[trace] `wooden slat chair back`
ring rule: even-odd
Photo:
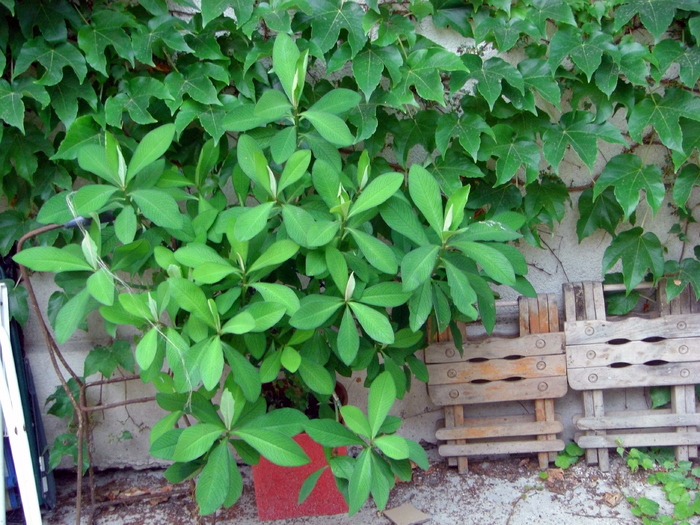
[[[449,463],[458,466],[459,473],[466,473],[468,465],[467,457],[474,455],[520,453],[538,453],[540,468],[545,468],[566,445],[555,435],[563,430],[562,424],[555,416],[553,399],[565,396],[567,388],[563,333],[559,331],[559,323],[557,303],[553,295],[540,295],[536,298],[520,297],[519,304],[520,338],[493,337],[477,342],[464,342],[462,356],[452,341],[443,338],[426,349],[426,362],[430,377],[428,388],[431,399],[436,405],[445,407],[445,427],[436,432],[437,439],[448,443],[439,446],[439,453],[449,458]],[[534,400],[534,413],[530,415],[477,418],[465,417],[465,405],[506,401],[521,401]]]
[[[602,471],[609,471],[608,447],[675,446],[677,460],[686,460],[697,455],[697,446],[700,442],[700,434],[697,430],[700,420],[696,410],[694,385],[700,376],[700,316],[695,313],[698,308],[688,289],[668,303],[663,284],[656,290],[658,313],[653,317],[627,316],[610,320],[606,316],[603,286],[600,282],[564,283],[566,351],[569,386],[573,389],[583,391],[584,414],[575,418],[576,427],[586,433],[577,436],[576,442],[585,450],[588,464],[598,464]],[[671,386],[671,410],[651,410],[612,412],[606,411],[603,390],[654,386]]]

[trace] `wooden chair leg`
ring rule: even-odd
[[[454,406],[444,406],[445,422],[445,428],[454,428],[455,424],[454,410]],[[457,458],[452,456],[448,457],[448,466],[457,466]],[[446,444],[453,445],[456,443],[454,440],[448,440]]]
[[[454,408],[454,417],[455,427],[460,427],[464,426],[464,409],[463,405],[456,405]],[[458,474],[464,474],[468,473],[468,458],[465,456],[461,456],[457,458]],[[455,444],[466,444],[466,440],[456,440]]]

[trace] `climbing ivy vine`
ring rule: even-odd
[[[48,312],[59,342],[66,341],[98,309],[112,337],[123,324],[141,331],[134,354],[142,378],[157,385],[161,405],[171,413],[151,431],[152,454],[176,461],[169,473],[175,481],[199,474],[218,489],[196,495],[204,513],[236,501],[242,485],[228,441],[247,462],[262,454],[292,466],[308,460],[289,437],[303,428],[325,446],[364,446],[359,458],[335,459],[331,467],[355,512],[371,493],[381,508],[396,478],[410,477],[410,461],[425,464],[422,448],[393,434],[401,422],[387,414],[393,400],[404,395],[414,377],[426,381],[426,366],[413,354],[425,344],[429,319],[440,332],[462,322],[480,318],[488,330],[495,324],[494,283],[532,296],[527,262],[515,244],[543,245],[541,235],[574,212],[580,241],[603,230],[609,237],[602,270],[632,289],[642,281],[669,278],[669,299],[689,284],[700,294],[700,250],[687,235],[696,213],[700,138],[700,4],[695,0],[410,0],[397,2],[325,0],[202,0],[201,7],[187,1],[138,1],[0,0],[0,135],[0,180],[6,206],[0,216],[0,254],[11,254],[19,237],[43,224],[66,224],[39,236],[14,259],[33,270],[55,272],[59,290],[49,300]],[[260,387],[285,370],[327,401],[338,374],[348,375],[362,369],[372,385],[369,416],[347,406],[346,426],[309,423],[297,412],[267,413]],[[674,260],[653,228],[654,218],[667,203],[678,220],[669,234],[689,246]],[[172,427],[186,414],[197,422],[186,429]],[[459,36],[461,46],[447,50],[445,35]],[[651,149],[664,151],[664,163],[652,162]],[[445,33],[433,41],[429,26]]]

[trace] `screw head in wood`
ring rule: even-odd
[[[691,372],[687,369],[682,369],[680,373],[681,377],[685,378],[689,377],[690,373]]]
[[[538,390],[542,392],[546,391],[548,389],[548,385],[546,382],[542,382],[538,384]]]
[[[585,328],[585,334],[589,336],[591,336],[593,335],[595,331],[593,327],[589,326]]]
[[[596,356],[596,352],[592,350],[589,350],[586,355],[587,358],[590,359],[594,359]]]
[[[546,362],[542,361],[540,361],[536,364],[536,368],[539,370],[544,370],[546,367]]]
[[[684,354],[688,353],[689,349],[690,348],[686,345],[681,345],[678,350],[680,354]]]
[[[597,382],[598,378],[599,377],[595,374],[590,374],[588,378],[589,382],[593,383]]]
[[[541,349],[545,347],[546,345],[546,341],[543,339],[538,339],[536,342],[536,347]]]
[[[679,330],[683,330],[686,329],[687,325],[686,322],[682,321],[680,321],[677,323],[677,327]]]
[[[458,375],[457,374],[456,370],[452,369],[449,369],[447,373],[447,376],[450,378],[454,378]]]
[[[455,399],[459,397],[459,392],[456,390],[451,390],[449,394],[450,398]]]
[[[445,351],[445,353],[446,357],[450,357],[448,358],[454,357],[455,353],[455,349],[449,348]]]

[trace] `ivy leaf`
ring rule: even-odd
[[[44,87],[34,83],[33,79],[27,77],[11,83],[10,85],[7,81],[0,79],[0,118],[10,125],[14,126],[24,133],[24,120],[25,106],[22,99],[25,95],[38,100],[44,107],[49,104],[50,98]]]
[[[448,149],[450,140],[454,137],[458,137],[459,143],[466,152],[476,161],[478,152],[481,145],[481,134],[484,133],[494,136],[491,128],[481,116],[472,113],[468,113],[458,116],[454,113],[444,113],[439,119],[436,131],[436,146],[444,158]]]
[[[76,119],[68,130],[56,153],[50,160],[67,160],[76,159],[80,150],[87,145],[93,145],[104,146],[104,135],[101,129],[91,116],[81,116]]]
[[[98,372],[107,378],[111,377],[118,365],[128,371],[134,372],[134,359],[132,350],[128,342],[123,340],[117,340],[113,344],[104,347],[98,346],[89,352],[85,359],[84,372],[84,376],[88,377]]]
[[[461,35],[468,38],[473,36],[472,29],[469,20],[473,12],[473,8],[459,0],[434,0],[432,3],[434,8],[433,17],[433,23],[438,27],[453,29]]]
[[[430,150],[434,147],[432,137],[435,137],[435,131],[437,127],[438,116],[437,112],[427,111],[417,113],[414,117],[400,120],[396,128],[391,130],[394,136],[394,151],[402,166],[406,166],[408,155],[412,147],[421,144],[425,149]]]
[[[668,299],[670,300],[679,295],[688,284],[692,284],[696,299],[700,299],[700,262],[696,259],[686,258],[681,261],[680,265],[674,261],[669,261],[678,267],[672,268],[666,267],[666,274],[674,273],[673,278],[668,278],[667,283],[667,289]]]
[[[653,50],[653,56],[658,62],[658,73],[655,77],[657,81],[666,73],[671,64],[676,63],[680,66],[680,71],[679,75],[682,83],[689,87],[694,86],[700,76],[700,47],[696,46],[688,47],[673,39],[664,39],[655,46]]]
[[[38,37],[25,43],[20,51],[16,61],[13,73],[13,79],[26,71],[35,62],[39,62],[45,69],[44,74],[37,80],[38,84],[49,86],[57,84],[63,79],[63,68],[68,67],[72,68],[75,74],[81,83],[85,80],[87,69],[83,55],[70,43],[65,42],[54,47],[50,47],[44,38]]]
[[[613,186],[615,196],[623,209],[625,221],[634,212],[638,204],[640,190],[645,190],[647,201],[655,214],[659,210],[665,195],[665,189],[662,179],[663,175],[659,167],[652,164],[645,165],[640,157],[632,154],[621,154],[610,160],[597,180],[594,186],[594,199],[609,186]]]
[[[525,87],[533,91],[539,93],[542,98],[556,107],[560,107],[561,95],[561,90],[559,84],[554,78],[548,63],[544,60],[540,59],[527,59],[519,62],[517,66],[518,71],[521,73]]]
[[[427,49],[420,49],[410,54],[405,62],[407,67],[401,87],[405,93],[410,93],[410,87],[414,86],[417,92],[422,98],[435,101],[444,107],[445,103],[444,89],[439,71],[467,71],[464,63],[453,53],[441,48],[435,47]]]
[[[187,77],[181,73],[173,71],[165,78],[164,83],[170,93],[172,99],[169,104],[172,110],[177,108],[182,104],[184,94],[188,95],[194,100],[203,104],[208,104],[221,105],[217,95],[217,90],[209,77],[208,77],[201,68],[195,72],[187,71]]]
[[[538,174],[540,159],[540,148],[531,140],[520,139],[508,125],[498,124],[493,129],[495,139],[487,139],[479,152],[479,160],[486,160],[490,157],[497,157],[496,167],[497,185],[505,184],[511,180],[521,166],[525,167],[527,183],[534,181]]]
[[[507,21],[503,18],[498,18],[488,17],[481,20],[475,28],[475,37],[477,41],[484,41],[486,36],[490,33],[494,35],[497,47],[500,52],[506,52],[513,48],[520,38],[521,33],[530,35],[536,33],[536,27],[528,20],[524,20],[520,18],[511,18]]]
[[[548,128],[543,137],[543,151],[545,158],[552,166],[556,173],[563,157],[567,146],[571,146],[592,173],[598,152],[597,140],[602,139],[610,143],[627,144],[619,129],[609,122],[598,124],[593,123],[596,117],[593,113],[585,111],[573,111],[562,115],[559,123]]]
[[[682,140],[682,133],[679,121],[680,116],[700,122],[700,99],[685,90],[674,89],[670,88],[665,93],[663,97],[655,94],[645,97],[642,101],[635,105],[631,112],[628,123],[630,136],[638,142],[642,143],[642,133],[647,126],[651,126],[655,130],[663,144],[672,150],[683,151]]]
[[[594,198],[592,188],[586,189],[580,196],[578,201],[579,219],[576,226],[579,242],[592,234],[599,229],[607,231],[611,236],[615,236],[615,231],[624,214],[622,208],[615,197],[613,188],[608,187]]]
[[[126,25],[134,28],[135,24],[129,16],[114,10],[102,10],[92,14],[90,25],[84,25],[78,32],[78,45],[85,53],[86,61],[95,69],[107,77],[105,50],[109,45],[114,49],[119,57],[129,61],[132,67],[134,66],[134,55],[131,40],[123,29]]]
[[[630,291],[643,281],[648,270],[651,270],[654,280],[661,278],[664,270],[664,258],[663,249],[657,236],[651,232],[644,233],[642,227],[636,227],[621,233],[615,237],[605,252],[603,258],[603,273],[608,273],[619,259],[622,263],[623,279],[627,292]]]
[[[481,170],[478,166],[471,161],[463,152],[455,148],[450,148],[444,158],[438,158],[426,168],[434,177],[440,186],[441,190],[447,195],[451,195],[462,187],[462,180],[464,177],[473,178],[483,178],[485,174]]]
[[[105,106],[105,113],[107,124],[117,127],[121,126],[123,112],[127,111],[132,120],[139,124],[149,124],[157,122],[149,112],[148,108],[152,98],[166,100],[173,99],[164,84],[155,78],[138,76],[123,84],[123,91],[116,95],[107,99]]]
[[[340,30],[345,29],[348,34],[348,38],[352,52],[351,58],[358,54],[368,39],[362,26],[364,12],[360,5],[354,2],[341,2],[340,4],[326,0],[309,0],[308,3],[312,9],[311,23],[312,33],[311,41],[319,47],[320,51],[324,53],[330,50],[338,41]]]
[[[372,94],[380,82],[384,68],[384,62],[375,48],[370,48],[359,53],[352,62],[352,66],[353,74],[361,91],[364,93],[366,100],[369,100]]]
[[[564,0],[534,0],[531,7],[527,12],[527,17],[537,28],[542,38],[547,35],[546,29],[547,21],[551,20],[573,26],[577,25],[570,5]]]
[[[673,197],[674,201],[679,207],[685,211],[687,202],[694,187],[700,185],[700,168],[694,164],[687,164],[680,172],[676,178],[673,189]]]
[[[231,0],[202,0],[201,4],[202,22],[202,27],[204,27],[210,22],[224,13],[224,11],[232,4]],[[239,25],[239,26],[246,22],[244,21],[240,21],[236,15],[236,19]],[[251,10],[252,12],[252,5]]]
[[[88,82],[81,84],[73,74],[67,74],[62,82],[54,86],[49,87],[47,90],[51,100],[51,105],[68,131],[77,117],[79,106],[79,99],[85,100],[93,110],[97,110],[97,97],[93,88]]]
[[[654,37],[657,42],[671,24],[676,14],[676,9],[700,11],[700,6],[693,0],[629,0],[617,8],[614,14],[614,24],[613,29],[616,33],[635,15],[639,16],[644,26]]]
[[[549,48],[549,66],[554,72],[566,57],[570,56],[575,65],[579,67],[586,75],[589,82],[592,76],[601,64],[603,53],[616,53],[617,49],[613,43],[610,33],[594,32],[587,38],[583,38],[583,30],[570,28],[557,31],[553,36]]]
[[[524,81],[521,72],[511,65],[499,57],[493,57],[480,64],[481,59],[474,55],[468,55],[469,61],[466,66],[471,70],[470,77],[478,81],[477,90],[487,101],[492,111],[496,100],[500,97],[502,90],[502,81],[504,80],[522,94],[524,94]]]

